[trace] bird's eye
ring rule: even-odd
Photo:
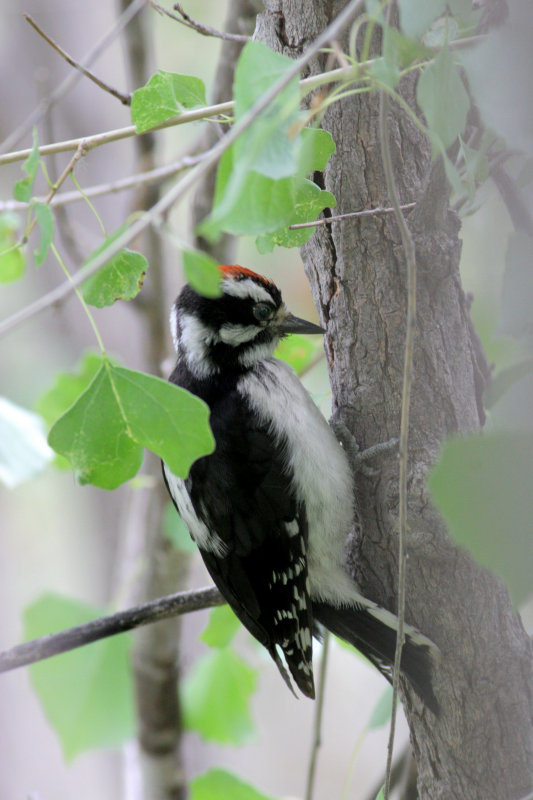
[[[253,308],[253,314],[256,319],[260,322],[266,322],[271,319],[274,313],[273,307],[267,303],[256,303]]]

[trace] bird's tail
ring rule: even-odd
[[[326,602],[313,601],[313,613],[315,620],[333,633],[354,646],[375,665],[384,676],[391,682],[395,652],[398,620],[394,614],[361,597],[361,603],[343,607],[337,607]],[[401,670],[411,684],[416,693],[433,712],[438,716],[439,708],[433,689],[432,680],[434,660],[438,654],[438,649],[429,639],[411,626],[405,624],[404,631],[405,635],[401,660]]]

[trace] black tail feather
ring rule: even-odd
[[[338,608],[323,602],[313,602],[313,614],[315,619],[330,631],[355,647],[376,666],[379,671],[391,682],[396,646],[396,630],[374,616],[370,610],[363,606],[355,606]],[[401,660],[401,670],[424,703],[438,716],[439,706],[432,687],[433,653],[431,644],[425,642],[420,634],[420,642],[406,630]]]

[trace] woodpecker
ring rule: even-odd
[[[291,333],[322,334],[324,329],[290,314],[275,283],[244,267],[220,266],[222,295],[208,299],[185,285],[171,309],[171,329],[178,360],[169,380],[203,399],[210,407],[210,422],[216,445],[214,452],[195,461],[186,480],[177,477],[163,463],[164,478],[173,502],[199,549],[211,577],[243,625],[267,649],[289,687],[294,691],[287,669],[303,695],[314,698],[312,639],[323,626],[358,648],[390,681],[396,643],[397,616],[364,597],[344,567],[345,540],[354,518],[352,472],[345,452],[293,370],[272,354],[279,340]],[[430,681],[435,645],[414,628],[406,624],[401,669],[417,693],[435,713],[438,708]]]

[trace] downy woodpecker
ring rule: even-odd
[[[291,682],[281,658],[281,653],[295,682],[304,695],[313,698],[312,636],[320,630],[317,622],[356,647],[390,680],[396,641],[397,617],[363,596],[344,568],[345,539],[354,518],[352,476],[348,460],[332,431],[292,369],[272,355],[279,340],[290,333],[324,333],[323,328],[290,315],[274,282],[240,266],[222,266],[221,296],[210,300],[185,285],[171,311],[171,327],[178,360],[169,380],[203,399],[210,408],[210,422],[216,444],[215,452],[194,462],[187,480],[179,479],[163,464],[164,477],[171,496],[219,590],[244,625],[269,652],[292,691]],[[435,712],[437,707],[431,684],[433,644],[413,627],[406,625],[401,668],[417,693]]]

